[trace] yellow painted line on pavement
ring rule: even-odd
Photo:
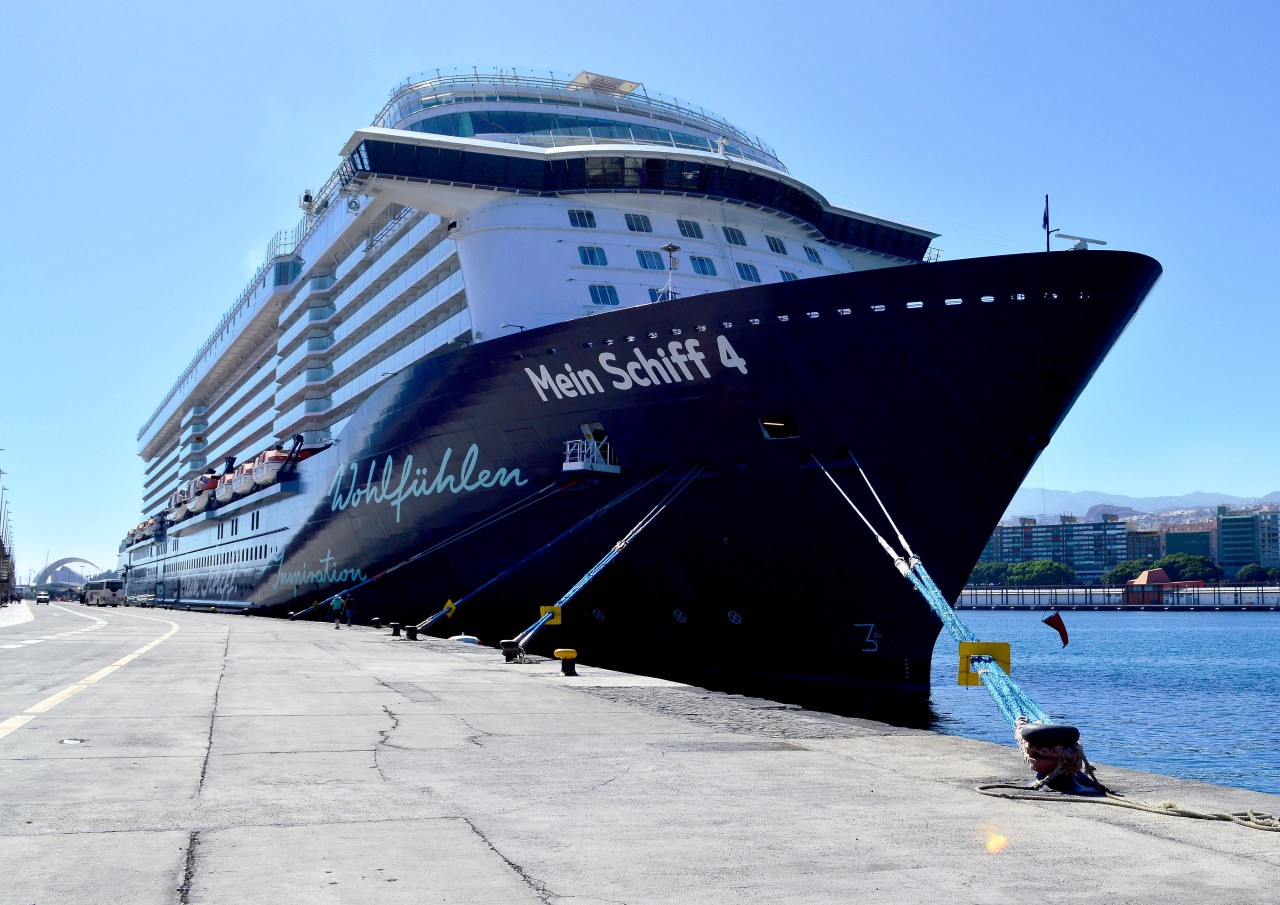
[[[1,739],[25,725],[37,716],[50,710],[86,688],[96,683],[143,654],[151,650],[178,632],[180,626],[167,620],[155,619],[153,617],[135,616],[133,617],[163,622],[171,627],[169,631],[135,651],[28,708],[21,714],[0,721],[0,737]]]

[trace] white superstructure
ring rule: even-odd
[[[923,251],[933,233],[830,207],[816,192],[792,178],[765,144],[697,106],[646,92],[641,84],[582,73],[576,78],[470,70],[402,83],[371,127],[357,131],[343,151],[345,162],[320,190],[303,195],[304,218],[295,230],[277,235],[259,272],[138,434],[139,453],[146,462],[141,514],[154,516],[181,483],[301,434],[309,448],[335,439],[359,404],[389,375],[438,351],[615,307],[648,304],[662,297],[669,278],[676,296],[909,263],[921,255],[893,253],[906,243]],[[676,272],[669,274],[670,243],[678,246]],[[708,174],[726,189],[707,189]],[[257,513],[253,529],[269,530]]]

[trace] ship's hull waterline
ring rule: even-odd
[[[419,362],[392,377],[363,405],[332,447],[306,460],[260,505],[287,509],[289,526],[271,529],[272,556],[265,562],[160,569],[170,554],[154,558],[149,577],[129,580],[128,592],[186,606],[247,607],[251,613],[284,617],[436,546],[436,550],[366,586],[353,596],[357,618],[414,623],[469,593],[642,481],[659,478],[435,624],[435,634],[473,633],[489,644],[516,635],[579,580],[683,476],[698,468],[698,476],[626,550],[565,607],[563,624],[541,630],[531,652],[574,646],[583,662],[802,700],[833,692],[845,710],[873,712],[927,696],[931,653],[940,625],[813,461],[817,457],[865,512],[876,509],[850,458],[863,464],[893,517],[949,599],[956,597],[1007,502],[1161,272],[1155,260],[1123,252],[1062,252],[908,266],[751,288],[630,308],[490,340]],[[563,442],[583,437],[583,425],[601,425],[621,467],[619,474],[563,471]]]

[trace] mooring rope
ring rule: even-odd
[[[610,549],[607,554],[560,598],[554,606],[558,608],[563,607],[615,558],[650,524],[660,515],[681,492],[686,489],[704,468],[700,463],[677,482],[669,492],[619,541]],[[520,650],[553,617],[554,612],[549,611],[513,639]]]
[[[1014,729],[1015,739],[1024,758],[1036,771],[1039,778],[1029,786],[996,783],[977,786],[977,791],[984,795],[1024,800],[1092,802],[1165,815],[1229,822],[1254,829],[1280,832],[1280,818],[1263,812],[1203,812],[1180,807],[1169,801],[1156,804],[1128,798],[1109,789],[1098,780],[1080,742],[1037,746],[1024,737],[1024,732],[1038,725],[1052,725],[1051,719],[1009,676],[990,656],[971,656],[971,669],[978,674],[1004,718]],[[961,621],[924,568],[893,520],[860,464],[854,458],[854,463],[896,534],[907,556],[901,555],[884,539],[816,457],[811,457],[873,534],[899,570],[923,596],[957,642],[977,641],[976,635]],[[1050,794],[1042,791],[1060,777],[1064,777],[1077,794]],[[1074,782],[1074,777],[1083,774],[1085,785]]]
[[[331,604],[334,599],[345,594],[351,593],[452,544],[478,531],[482,530],[539,502],[546,500],[576,484],[576,480],[557,487],[554,481],[527,497],[523,498],[463,529],[445,539],[382,571],[377,574],[327,597],[290,617],[295,619],[321,607]]]
[[[1280,817],[1268,813],[1255,811],[1231,812],[1200,811],[1182,807],[1171,801],[1155,803],[1128,798],[1104,786],[1094,778],[1100,794],[1086,795],[1066,795],[1045,793],[1040,785],[1023,786],[1014,784],[995,783],[976,786],[976,791],[984,795],[1016,800],[1059,802],[1066,801],[1114,806],[1163,815],[1213,821],[1221,821],[1263,831],[1280,832]]]
[[[486,582],[430,616],[417,625],[418,630],[425,630],[437,621],[449,615],[469,600],[517,570],[572,534],[662,477],[668,471],[664,470],[633,486],[584,518],[542,546],[491,578]]]

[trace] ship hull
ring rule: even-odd
[[[881,716],[927,699],[931,653],[941,625],[818,467],[819,461],[868,514],[878,511],[852,462],[861,461],[896,522],[950,600],[956,597],[1009,499],[1159,275],[1158,263],[1136,254],[1094,252],[1011,256],[889,269],[764,286],[625,309],[472,345],[413,365],[394,376],[358,410],[334,446],[297,466],[293,493],[270,502],[293,513],[269,562],[252,567],[193,570],[149,590],[186,606],[221,602],[264,615],[287,615],[351,587],[357,618],[414,623],[461,599],[456,613],[432,626],[436,634],[472,633],[491,645],[530,626],[689,474],[694,478],[600,574],[563,605],[563,623],[542,628],[528,649],[576,648],[584,662]],[[562,445],[593,426],[607,435],[621,468],[619,474],[564,473]],[[476,594],[477,589],[525,558],[529,562]]]

